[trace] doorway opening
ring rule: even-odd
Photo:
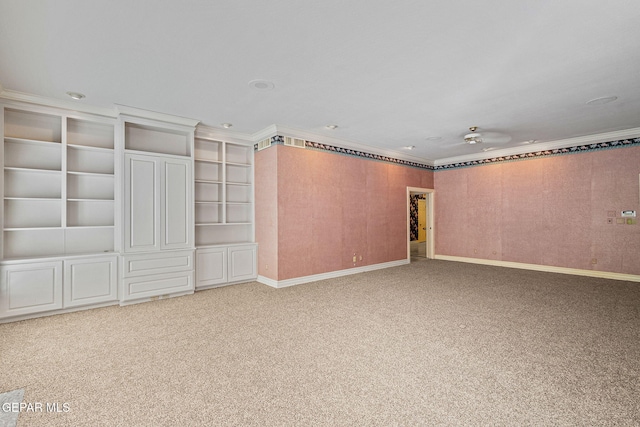
[[[407,259],[410,261],[418,261],[422,259],[434,258],[435,254],[434,233],[434,219],[433,204],[434,190],[430,189],[411,187],[407,187]]]

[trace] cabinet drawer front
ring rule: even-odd
[[[62,308],[62,262],[56,262],[25,264],[2,266],[2,278],[0,286],[0,317],[6,317],[29,314],[58,309]]]
[[[180,251],[182,252],[161,253],[155,254],[123,256],[123,277],[132,277],[181,271],[186,271],[193,270],[193,251]]]
[[[125,279],[123,281],[123,294],[121,300],[126,301],[176,293],[183,292],[193,291],[194,287],[193,280],[193,271],[183,272],[149,276],[143,276]]]

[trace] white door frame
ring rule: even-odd
[[[414,187],[407,187],[407,196],[406,200],[407,214],[407,234],[406,238],[407,244],[407,260],[411,260],[410,243],[410,198],[412,193],[426,194],[427,229],[426,256],[427,258],[431,259],[435,258],[435,245],[434,230],[435,226],[434,215],[434,200],[435,190],[431,189]]]

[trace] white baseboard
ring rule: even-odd
[[[352,268],[313,275],[283,280],[279,281],[259,275],[257,279],[258,282],[276,288],[281,288],[312,282],[334,278],[370,271],[409,264],[410,260],[406,259]]]
[[[65,309],[58,309],[42,312],[22,315],[9,317],[0,319],[0,324],[14,322],[31,319],[43,317],[47,317],[60,314],[70,313],[94,309],[116,305],[118,305],[119,301],[111,301],[109,302],[101,303],[78,307],[74,307]]]
[[[487,265],[531,270],[567,274],[591,277],[602,278],[625,281],[640,282],[640,275],[589,270],[532,264],[504,261],[463,257],[443,255],[436,255],[434,259]]]

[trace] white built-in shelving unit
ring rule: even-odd
[[[119,208],[118,188],[119,178],[115,132],[117,124],[116,118],[36,105],[9,102],[2,105],[1,126],[3,138],[1,186],[3,202],[1,210],[2,236],[0,268],[0,320],[86,306],[97,306],[117,303],[117,252],[120,248],[118,212]]]
[[[201,129],[196,134],[194,156],[195,209],[196,270],[196,287],[202,289],[255,278],[257,274],[257,246],[255,242],[254,211],[253,146],[251,142],[228,138],[211,130],[207,131]]]
[[[196,120],[122,106],[112,109],[88,108],[80,111],[46,100],[41,103],[2,98],[0,102],[0,133],[2,137],[0,186],[3,202],[0,206],[0,322],[115,304],[127,304],[192,293],[196,290],[253,280],[257,277],[257,246],[255,242],[254,213],[253,144],[250,139],[220,134],[214,129],[198,126]]]
[[[95,121],[86,119],[11,108],[5,108],[4,112],[3,259],[23,258],[61,255],[111,252],[115,251],[115,197],[114,122],[107,119]]]
[[[251,145],[198,137],[195,141],[195,209],[196,243],[198,247],[227,244],[250,243],[254,242],[253,177],[253,146]]]

